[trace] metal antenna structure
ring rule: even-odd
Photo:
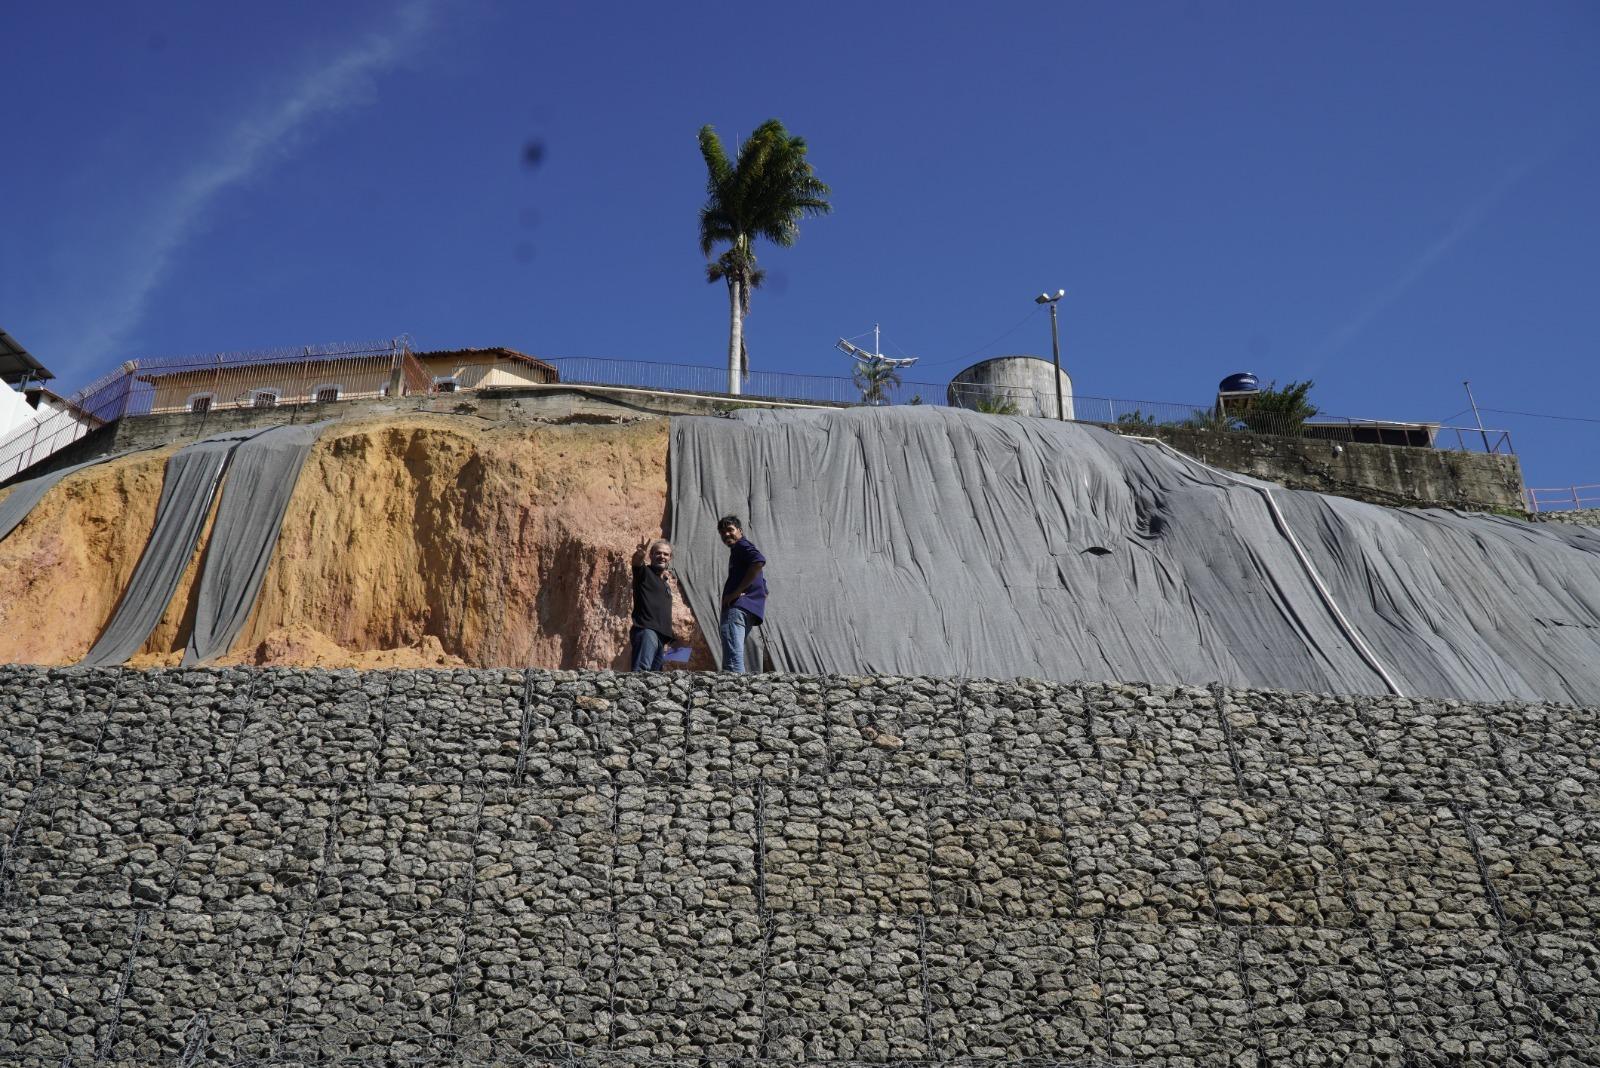
[[[859,363],[865,365],[885,365],[897,368],[910,367],[917,362],[918,357],[893,358],[882,355],[881,350],[879,324],[874,324],[874,351],[868,352],[845,338],[838,339],[836,347],[848,354]]]

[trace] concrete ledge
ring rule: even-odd
[[[1563,523],[1567,524],[1600,527],[1600,509],[1594,508],[1561,510],[1535,513],[1533,517],[1542,522]]]
[[[104,426],[1,484],[27,479],[72,464],[126,450],[184,443],[226,431],[328,420],[340,422],[409,414],[432,414],[471,417],[493,423],[511,425],[572,422],[610,422],[681,415],[719,415],[741,408],[825,408],[833,406],[714,395],[558,383],[389,399],[370,399],[256,409],[248,407],[220,409],[201,413],[182,412],[128,417]]]
[[[248,408],[129,417],[101,429],[13,478],[11,482],[113,452],[189,441],[228,430],[327,420],[345,421],[401,414],[426,413],[477,418],[492,423],[514,425],[547,422],[612,421],[680,415],[715,415],[746,407],[811,409],[847,406],[797,403],[721,395],[671,392],[623,387],[553,384],[385,400],[360,400],[262,409]],[[1378,445],[1238,433],[1219,433],[1168,427],[1106,427],[1112,431],[1158,438],[1206,463],[1288,486],[1389,505],[1523,513],[1525,502],[1520,466],[1515,456]]]
[[[1274,482],[1293,489],[1310,490],[1391,506],[1459,508],[1464,510],[1524,513],[1526,505],[1520,464],[1516,456],[1358,443],[1338,443],[1317,439],[1194,430],[1172,427],[1105,427],[1116,432],[1156,438],[1212,466]]]

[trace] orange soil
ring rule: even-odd
[[[456,417],[413,417],[331,428],[314,447],[299,480],[252,619],[223,662],[330,667],[525,665],[554,668],[626,666],[631,558],[644,541],[659,535],[666,506],[667,423],[662,419],[612,426],[483,427]],[[0,660],[60,664],[79,660],[108,618],[149,533],[166,453],[153,453],[93,468],[58,486],[0,548]],[[176,664],[188,635],[194,564],[156,632],[131,665]],[[678,628],[695,640],[691,667],[710,667],[711,658],[679,597]]]

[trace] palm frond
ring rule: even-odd
[[[978,400],[973,406],[973,410],[984,414],[1007,415],[1020,415],[1017,405],[1009,399],[1001,397],[986,397]]]
[[[709,203],[701,209],[699,233],[700,247],[702,255],[709,257],[714,247],[719,243],[735,241],[737,232],[722,213]]]
[[[764,284],[766,272],[758,268],[749,267],[745,272],[744,281],[741,291],[742,314],[748,316],[750,312],[752,291]],[[753,263],[753,258],[749,261]]]
[[[749,314],[751,292],[762,285],[767,275],[757,265],[752,246],[755,238],[763,238],[781,247],[791,246],[798,237],[800,218],[830,213],[829,187],[817,179],[806,157],[807,145],[803,138],[790,134],[778,119],[768,119],[738,145],[732,161],[711,125],[702,126],[698,139],[707,170],[707,198],[699,213],[699,245],[706,259],[707,282],[723,281],[738,286],[742,314]],[[728,246],[715,260],[711,260],[714,249]]]
[[[902,384],[900,369],[891,363],[874,359],[865,363],[858,363],[852,373],[856,386],[861,392],[863,402],[869,404],[880,404],[887,403],[889,390]]]
[[[762,286],[766,278],[766,272],[758,267],[754,255],[734,247],[706,264],[707,282],[727,281],[730,285],[737,281],[743,284],[742,311],[747,314],[749,310],[750,291]]]
[[[1248,428],[1257,433],[1296,435],[1300,434],[1306,420],[1318,414],[1319,410],[1307,397],[1314,386],[1314,380],[1302,381],[1292,381],[1280,389],[1274,381],[1257,394],[1251,407],[1239,414],[1239,420]]]
[[[708,194],[714,195],[731,173],[732,166],[713,126],[707,124],[701,128],[698,137],[699,146],[708,170]]]

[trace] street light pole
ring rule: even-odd
[[[1053,354],[1053,360],[1055,372],[1055,387],[1057,403],[1057,416],[1059,421],[1064,421],[1064,401],[1061,374],[1059,335],[1057,315],[1057,304],[1064,295],[1064,289],[1059,289],[1054,296],[1044,293],[1035,298],[1036,303],[1048,305],[1050,310]]]

